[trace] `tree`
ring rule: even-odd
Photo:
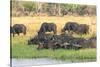
[[[11,5],[12,13],[12,15],[16,16],[18,13],[18,15],[22,15],[27,16],[25,15],[29,16],[30,14],[34,15],[33,14],[37,15],[46,14],[49,16],[60,16],[69,15],[67,14],[72,15],[81,15],[82,16],[87,14],[90,15],[95,15],[96,13],[96,6],[92,5],[87,5],[73,4],[66,4],[52,3],[46,3],[40,2],[26,1],[22,1],[12,0],[11,3],[12,7]]]
[[[34,6],[36,6],[34,2],[25,2],[23,3],[24,11],[29,11],[29,13],[36,10],[36,7]]]

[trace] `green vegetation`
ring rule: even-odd
[[[81,61],[90,60],[96,60],[96,49],[86,49],[74,50],[60,49],[55,50],[49,49],[45,49],[37,50],[37,46],[35,45],[27,45],[27,41],[28,37],[22,36],[17,36],[13,38],[12,41],[12,48],[11,46],[12,50],[12,54],[11,58],[50,58],[57,59],[66,60],[70,60],[74,61],[77,60]]]
[[[72,15],[82,15],[80,16],[89,15],[96,15],[96,6],[94,5],[87,5],[73,4],[63,4],[59,3],[61,4],[57,3],[47,3],[43,2],[45,3],[41,2],[27,1],[22,1],[12,0],[11,3],[12,7],[10,8],[12,8],[12,12],[11,15],[14,16],[42,16],[40,15],[45,16],[45,15],[48,16],[57,16]]]
[[[15,24],[24,24],[27,28],[27,34],[26,36],[20,35],[22,36],[18,36],[12,37],[11,42],[11,50],[12,54],[11,58],[49,58],[65,60],[70,60],[74,61],[78,60],[81,61],[96,60],[96,48],[90,49],[91,48],[85,49],[76,50],[58,49],[57,50],[47,49],[37,50],[37,45],[29,45],[28,46],[27,41],[30,37],[31,36],[35,36],[37,33],[40,27],[43,22],[52,22],[56,24],[57,26],[57,34],[61,34],[61,30],[67,22],[72,21],[76,22],[80,24],[88,24],[90,28],[89,34],[83,35],[76,35],[78,34],[72,35],[76,37],[89,38],[92,36],[96,36],[96,6],[94,5],[89,5],[71,4],[66,4],[50,3],[46,3],[26,1],[22,1],[12,0],[11,3],[11,10],[12,27]]]

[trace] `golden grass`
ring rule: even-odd
[[[78,22],[80,24],[86,24],[90,25],[90,32],[92,33],[96,33],[96,16],[68,16],[60,17],[52,16],[48,17],[44,16],[46,17],[40,16],[37,16],[33,17],[12,17],[12,25],[17,24],[22,24],[26,25],[27,29],[27,31],[28,33],[33,35],[37,34],[38,31],[40,27],[43,22],[49,22],[47,23],[51,22],[55,23],[57,26],[57,34],[61,33],[61,30],[64,26],[66,22],[71,21]]]

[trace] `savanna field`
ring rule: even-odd
[[[25,16],[27,17],[11,17],[12,21],[12,25],[17,24],[24,24],[27,28],[27,33],[25,37],[22,33],[20,36],[16,35],[14,36],[16,37],[11,37],[11,49],[12,54],[11,58],[51,58],[65,60],[69,59],[70,60],[75,61],[79,60],[80,61],[89,61],[96,60],[96,48],[89,48],[77,50],[73,50],[61,49],[54,50],[48,49],[37,50],[37,45],[29,45],[27,44],[27,40],[31,37],[35,37],[33,36],[37,35],[37,33],[39,30],[42,23],[45,22],[51,23],[51,22],[56,24],[57,26],[57,33],[58,35],[61,34],[61,30],[64,26],[66,22],[71,21],[78,22],[80,24],[88,24],[90,28],[89,33],[90,34],[82,35],[72,35],[75,36],[85,38],[90,38],[88,37],[96,36],[96,16],[67,16],[61,17],[51,16],[47,17],[49,16],[39,16],[31,17]],[[52,32],[49,33],[52,34]]]

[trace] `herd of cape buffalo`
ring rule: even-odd
[[[59,35],[57,35],[57,27],[55,23],[50,23],[44,22],[41,26],[39,31],[36,33],[39,33],[35,36],[27,40],[28,45],[38,45],[37,49],[43,49],[43,48],[47,49],[51,48],[49,49],[56,49],[60,48],[67,49],[73,49],[88,48],[96,48],[96,37],[92,37],[87,39],[83,38],[78,38],[71,36],[73,35],[67,35],[74,32],[74,33],[79,34],[88,34],[89,32],[89,25],[85,24],[79,24],[76,22],[67,22],[63,28],[61,30],[61,34]],[[21,35],[19,34],[22,33],[25,35],[26,35],[27,31],[27,29],[25,25],[23,24],[16,24],[12,26],[10,26],[10,32],[13,36],[14,38],[15,34]],[[46,34],[46,32],[52,32],[55,34]],[[68,34],[65,34],[66,30],[68,33]]]

